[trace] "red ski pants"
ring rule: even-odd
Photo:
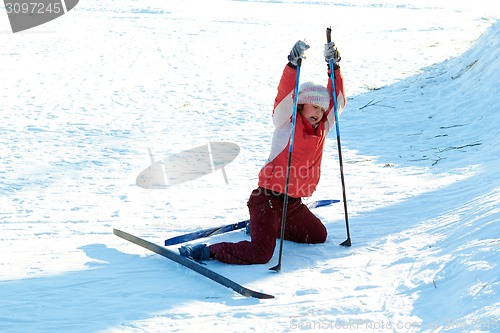
[[[261,264],[266,263],[272,258],[276,244],[277,237],[280,237],[283,206],[283,199],[273,194],[267,190],[259,187],[252,192],[247,204],[250,215],[250,233],[251,241],[243,241],[235,243],[224,242],[210,245],[209,247],[212,257],[221,262],[233,264]],[[327,232],[326,228],[318,218],[302,203],[301,199],[290,198],[288,202],[284,239],[300,243],[322,243],[326,241],[327,236]]]

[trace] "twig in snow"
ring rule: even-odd
[[[468,65],[463,69],[456,75],[451,77],[454,80],[460,77],[466,72],[472,68],[478,61],[479,60],[476,60],[474,61]]]
[[[394,108],[396,107],[385,105],[379,105],[378,103],[382,102],[384,100],[380,100],[376,102],[373,101],[375,100],[372,100],[365,105],[359,108],[359,110],[361,110],[367,107],[372,106],[377,106],[389,108]]]
[[[477,142],[479,143],[474,143],[461,146],[453,146],[446,148],[442,150],[441,150],[438,148],[437,148],[439,152],[444,152],[450,150],[456,150],[465,148],[470,147],[478,146],[482,144],[483,143]]]
[[[447,158],[442,158],[438,156],[438,159],[434,160],[434,161],[431,166],[435,166],[440,160],[446,159]]]
[[[457,125],[445,126],[441,126],[440,129],[446,129],[458,127],[462,127],[467,125],[469,124],[459,124]]]

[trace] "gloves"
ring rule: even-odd
[[[325,61],[329,63],[330,60],[333,60],[334,68],[334,69],[338,69],[340,67],[339,63],[341,59],[340,54],[334,42],[330,42],[326,44],[325,43],[324,50]]]
[[[295,43],[295,44],[290,52],[288,56],[288,60],[292,65],[297,66],[298,59],[300,58],[305,59],[304,53],[306,50],[310,48],[311,47],[304,42],[304,41],[300,40]]]

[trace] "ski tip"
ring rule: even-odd
[[[323,200],[318,200],[308,204],[308,208],[316,208],[330,205],[336,203],[340,202],[340,200],[334,199],[321,199]]]
[[[257,291],[245,288],[244,292],[243,290],[235,291],[242,295],[246,297],[250,297],[260,299],[274,299],[275,297],[275,296]]]
[[[317,206],[318,204],[318,208],[319,207],[335,203],[339,203],[340,201],[341,200],[333,199],[322,199],[324,200],[319,200]]]
[[[263,299],[274,299],[275,297],[275,296],[263,293],[255,293],[257,294],[253,295],[254,298]]]

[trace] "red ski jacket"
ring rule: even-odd
[[[335,118],[333,110],[333,99],[331,98],[329,107],[317,128],[313,128],[311,124],[298,113],[296,117],[296,124],[288,190],[288,195],[295,198],[311,196],[315,190],[320,178],[320,171],[323,149],[326,136],[335,123]],[[287,64],[284,70],[279,84],[272,117],[275,126],[270,155],[266,163],[259,173],[258,186],[280,193],[285,193],[290,135],[292,128],[291,122],[292,118],[294,93],[296,80],[297,70]],[[346,103],[342,74],[340,68],[334,71],[338,114],[341,113]],[[332,85],[330,77],[327,84],[328,91],[332,92]]]

